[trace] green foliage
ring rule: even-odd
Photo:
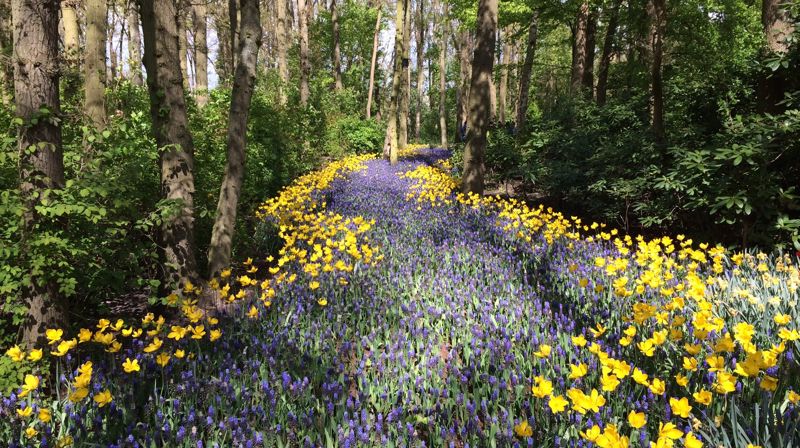
[[[326,140],[327,152],[334,155],[338,152],[362,154],[369,153],[374,153],[376,154],[381,152],[385,134],[385,127],[382,122],[374,120],[365,120],[354,117],[344,117],[334,122],[328,129]]]

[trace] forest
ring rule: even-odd
[[[800,2],[785,0],[0,0],[0,447],[229,447],[493,447],[497,446],[789,448],[800,442]]]

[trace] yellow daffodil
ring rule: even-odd
[[[683,418],[688,418],[692,407],[689,403],[687,398],[684,397],[680,399],[672,398],[669,399],[669,403],[673,413]]]
[[[126,358],[126,359],[122,366],[123,366],[123,370],[127,373],[131,373],[140,371],[140,366],[138,360],[134,359],[135,360],[130,360],[130,358]]]
[[[45,334],[49,345],[52,345],[62,340],[63,335],[63,330],[59,329],[47,329]]]
[[[97,403],[98,407],[101,408],[112,402],[113,398],[109,390],[105,390],[98,393],[93,397],[94,402]]]
[[[7,349],[6,354],[12,361],[17,362],[22,362],[25,358],[25,352],[17,345]]]
[[[51,409],[44,408],[40,408],[39,412],[38,413],[38,418],[41,422],[46,423],[50,422],[52,418],[52,414],[50,410]]]
[[[22,387],[22,390],[19,395],[20,398],[24,398],[26,396],[30,393],[34,391],[39,387],[40,381],[38,377],[30,374],[26,374],[24,379],[24,383]]]
[[[556,414],[564,411],[568,405],[568,401],[561,395],[552,396],[548,402],[548,406],[553,414]]]
[[[551,346],[549,345],[543,344],[541,345],[540,345],[538,350],[534,352],[534,355],[539,358],[546,358],[550,356],[551,352]]]
[[[526,420],[521,421],[521,422],[514,426],[514,431],[517,437],[523,438],[527,438],[532,436],[533,432],[532,428]]]
[[[640,412],[631,411],[628,415],[627,419],[630,426],[634,428],[638,429],[642,427],[647,423],[647,419],[644,413]]]

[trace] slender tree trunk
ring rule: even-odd
[[[309,53],[308,17],[309,13],[306,0],[297,0],[297,9],[299,25],[300,41],[300,102],[301,106],[306,107],[310,96],[309,79],[311,68],[310,66]]]
[[[379,45],[381,27],[382,9],[382,2],[380,1],[376,4],[377,11],[377,15],[374,34],[370,70],[367,102],[366,109],[366,118],[370,120],[373,98],[373,94],[375,87],[374,79]]]
[[[789,43],[788,39],[794,31],[794,25],[786,8],[789,3],[782,0],[763,0],[761,20],[766,39],[766,53],[772,55],[785,55],[789,50]],[[784,98],[784,94],[788,86],[786,69],[780,68],[776,71],[765,73],[760,79],[758,89],[758,110],[763,113],[781,113],[785,107],[779,104]]]
[[[581,4],[578,11],[575,23],[574,32],[572,62],[571,75],[570,92],[574,94],[580,90],[583,84],[586,58],[587,29],[588,25],[589,7],[588,1],[584,0]]]
[[[396,3],[394,65],[392,83],[392,91],[388,111],[386,137],[384,145],[384,157],[389,158],[391,165],[397,164],[398,154],[398,129],[399,113],[402,91],[402,73],[405,69],[403,56],[405,53],[404,47],[405,41],[404,35],[405,29],[405,23],[408,7],[408,0],[397,0]]]
[[[338,14],[336,6],[336,0],[331,0],[330,9],[332,25],[333,53],[333,60],[334,76],[335,86],[334,84],[335,91],[339,92],[343,89],[341,65],[340,38],[339,35],[339,23]]]
[[[497,24],[498,0],[480,0],[478,10],[477,20],[476,43],[474,54],[469,101],[470,112],[469,116],[468,137],[464,152],[464,165],[461,188],[464,193],[484,194],[484,183],[486,136],[489,125],[491,102],[490,98],[491,82],[493,71]]]
[[[0,0],[0,103],[4,106],[10,106],[13,100],[14,82],[14,64],[12,63],[13,51],[13,38],[12,29],[11,6],[8,0]]]
[[[130,3],[127,17],[129,32],[129,40],[128,44],[129,62],[131,81],[134,85],[141,86],[144,84],[142,73],[141,46],[141,41],[140,24],[138,8],[135,1]]]
[[[187,13],[186,8],[188,5],[188,0],[181,0],[178,4],[178,11],[177,28],[179,47],[180,67],[182,78],[183,88],[185,91],[189,91],[191,87],[189,76],[188,55],[187,22]]]
[[[418,143],[420,139],[421,118],[422,111],[424,88],[424,54],[425,34],[427,26],[425,22],[424,0],[418,0],[418,4],[416,22],[416,47],[417,92],[417,96],[415,116],[415,139]]]
[[[106,0],[89,0],[85,2],[87,26],[85,56],[84,62],[85,74],[85,85],[84,110],[94,126],[99,129],[105,128],[107,119],[106,115],[104,94],[105,90],[106,71],[107,5]]]
[[[503,42],[502,51],[502,58],[501,62],[502,66],[500,76],[498,96],[498,116],[500,124],[505,124],[506,122],[507,101],[508,89],[509,68],[511,63],[511,46],[509,40],[509,33],[508,31],[504,33],[501,32],[501,38]]]
[[[592,6],[588,16],[586,30],[586,46],[584,54],[585,58],[583,65],[584,68],[582,80],[582,86],[587,98],[591,99],[593,95],[594,81],[594,67],[596,40],[597,16],[597,9]]]
[[[223,2],[218,2],[213,10],[213,21],[218,43],[218,53],[214,65],[218,76],[219,84],[226,86],[232,77],[233,68],[230,65],[231,56],[230,41],[231,30],[228,21],[227,4]]]
[[[458,96],[460,99],[457,110],[456,142],[463,142],[465,138],[463,134],[462,129],[467,127],[469,111],[469,95],[472,66],[472,61],[470,60],[471,48],[471,37],[468,31],[462,30],[460,34],[459,45],[460,75],[460,86]]]
[[[401,75],[401,93],[399,105],[398,130],[398,151],[404,150],[407,145],[408,139],[408,131],[410,107],[410,30],[410,21],[411,11],[409,6],[405,12],[404,30],[403,35],[404,40],[403,47],[403,65]]]
[[[160,230],[160,236],[165,268],[165,288],[180,286],[197,278],[194,238],[193,196],[195,191],[193,170],[194,166],[192,137],[189,128],[181,74],[178,29],[178,0],[139,0],[144,40],[144,62],[147,73],[147,81],[150,98],[153,133],[160,151],[162,197],[175,205],[174,212],[163,221]]]
[[[65,70],[62,73],[65,80],[65,97],[70,98],[74,97],[79,92],[80,86],[80,42],[79,44],[80,30],[79,21],[77,11],[79,5],[76,0],[70,1],[62,1],[61,6],[62,21],[64,33],[63,37]]]
[[[281,105],[285,105],[287,101],[287,95],[286,90],[289,83],[289,71],[287,55],[287,50],[289,45],[289,41],[287,35],[287,4],[286,0],[275,0],[276,4],[277,25],[276,32],[276,40],[277,60],[281,84],[279,87],[279,100]]]
[[[233,237],[237,212],[237,206],[244,177],[245,165],[247,126],[249,111],[256,75],[257,56],[260,48],[262,31],[260,21],[259,0],[241,0],[242,16],[240,35],[238,63],[234,78],[227,136],[227,163],[221,187],[208,255],[209,264],[208,268],[209,276],[213,277],[230,264]]]
[[[523,65],[520,72],[516,122],[517,136],[522,136],[525,132],[527,123],[526,123],[529,100],[530,81],[532,69],[536,51],[538,34],[538,13],[534,11],[528,31],[527,45]]]
[[[108,55],[107,60],[107,72],[106,85],[113,85],[117,77],[118,59],[114,44],[115,31],[117,23],[115,11],[113,9],[109,11],[110,13],[110,20],[108,20],[107,33],[107,53],[103,53]]]
[[[199,107],[204,107],[208,101],[208,55],[207,32],[207,6],[204,0],[192,2],[192,21],[194,40],[193,50],[195,70],[195,77],[196,83],[195,87],[196,95],[196,100]]]
[[[596,95],[597,105],[604,106],[606,102],[607,92],[608,73],[612,56],[614,41],[618,25],[619,9],[621,0],[615,0],[609,15],[608,21],[599,68]]]
[[[236,65],[236,48],[238,40],[240,11],[239,10],[239,0],[228,0],[228,15],[230,27],[230,32],[228,45],[230,50],[229,53],[229,63],[232,73],[235,69]]]
[[[666,22],[665,0],[647,0],[647,12],[649,20],[649,34],[650,82],[650,101],[651,127],[656,143],[662,150],[662,159],[665,159],[665,147],[666,139],[665,130],[662,73],[663,41]]]
[[[446,1],[438,0],[441,5],[441,17],[439,21],[440,44],[439,53],[439,118],[440,144],[442,148],[448,148],[447,131],[446,91],[446,74],[447,68],[446,61],[447,49],[448,13]]]
[[[11,10],[14,48],[13,55],[15,102],[15,115],[23,121],[17,131],[19,158],[20,193],[24,205],[22,234],[23,256],[28,256],[27,241],[30,236],[43,222],[35,208],[42,202],[44,190],[61,188],[64,183],[64,169],[60,126],[56,120],[60,113],[58,57],[59,53],[58,20],[60,3],[56,0],[11,0]],[[30,283],[22,288],[21,294],[28,311],[23,326],[23,343],[27,348],[43,341],[46,329],[66,324],[65,302],[54,280],[49,280],[40,274],[31,274]],[[46,116],[42,116],[43,107],[47,110]]]

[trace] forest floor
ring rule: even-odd
[[[638,244],[541,208],[530,208],[521,201],[454,194],[445,150],[426,149],[404,155],[396,166],[362,156],[303,177],[262,208],[266,220],[278,220],[286,243],[266,282],[269,295],[242,294],[242,305],[216,319],[183,305],[190,322],[185,339],[180,326],[160,325],[115,354],[89,351],[64,359],[63,382],[77,385],[87,370],[95,391],[107,390],[109,405],[96,407],[85,395],[54,404],[56,426],[34,426],[55,438],[67,435],[83,443],[152,446],[414,446],[585,446],[585,440],[612,447],[680,439],[693,448],[700,429],[707,442],[721,441],[708,419],[735,403],[743,410],[758,402],[781,406],[787,423],[798,419],[797,313],[786,305],[797,295],[798,271],[784,260],[722,257],[714,248],[697,249],[684,240],[677,251],[669,238]],[[764,319],[765,309],[738,301],[716,309],[705,297],[729,297],[743,285],[730,275],[724,284],[709,279],[736,270],[757,300],[769,300],[776,319]],[[704,358],[723,345],[739,359],[750,359],[753,348],[760,346],[758,370],[738,378],[722,370],[725,358]],[[28,447],[35,440],[25,435],[26,417],[0,424],[0,435]],[[0,416],[19,414],[23,403],[15,396],[0,403]],[[775,276],[775,285],[752,286],[767,270]],[[259,284],[247,275],[232,275],[230,284]],[[137,370],[119,369],[122,359],[138,361]],[[799,436],[796,429],[779,428],[788,442]],[[106,323],[94,336],[119,333]],[[778,336],[786,342],[780,350],[770,345]],[[43,403],[35,390],[26,403]],[[746,413],[739,424],[755,429]],[[720,326],[734,329],[736,344]],[[753,442],[761,435],[749,430]]]

